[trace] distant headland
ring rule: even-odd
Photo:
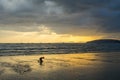
[[[120,43],[120,40],[110,39],[99,39],[97,40],[89,41],[86,43]]]

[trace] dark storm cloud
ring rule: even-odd
[[[1,21],[0,19],[0,24],[7,25],[15,25],[13,24],[22,25],[28,24],[30,25],[35,23],[38,24],[44,24],[49,26],[57,32],[60,33],[79,33],[85,30],[87,31],[89,30],[93,31],[94,29],[98,29],[101,31],[99,32],[108,33],[116,33],[120,32],[120,22],[119,24],[120,18],[120,0],[0,0],[0,15]],[[27,26],[27,28],[25,27],[21,27],[25,29],[23,30],[29,31],[28,27],[31,27],[30,30],[31,31],[33,27],[33,30],[38,29],[36,28],[31,26]],[[17,29],[18,28],[14,29],[17,30]],[[2,27],[1,29],[3,29]],[[10,29],[12,29],[11,27]],[[74,28],[74,32],[73,30]]]
[[[67,12],[72,14],[77,13],[86,13],[84,12],[91,14],[90,16],[93,18],[94,18],[94,20],[99,27],[100,27],[99,29],[103,30],[105,32],[120,32],[120,23],[119,25],[120,17],[120,0],[68,0],[70,1],[66,0],[53,0],[55,1],[59,3],[59,4],[64,6],[64,7],[67,11]],[[79,18],[75,18],[77,19],[72,21],[75,23],[81,24],[80,23],[81,17],[77,17]],[[86,19],[86,15],[84,15],[85,17],[85,19],[81,18],[84,20],[85,20]],[[91,18],[89,21],[91,22]],[[84,25],[85,23],[83,20]]]
[[[54,19],[50,17],[49,14],[57,12],[55,13],[59,13],[60,12],[56,10],[60,8],[56,6],[54,2],[42,0],[0,0],[0,28],[2,31],[2,29],[21,31],[29,31],[33,30],[34,31],[38,29],[39,28],[35,28],[38,26],[34,26],[35,23],[42,24],[46,23],[50,21],[50,23],[54,23],[53,22],[47,19],[50,18],[52,20]]]
[[[110,2],[110,0],[52,0],[55,1],[60,5],[63,5],[64,7],[67,11],[72,13],[82,11],[89,10],[90,8],[97,7],[101,7]]]

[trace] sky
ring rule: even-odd
[[[120,40],[120,0],[0,0],[0,43],[49,43],[68,42],[75,42],[73,43],[80,42],[85,42],[97,39],[116,39]]]

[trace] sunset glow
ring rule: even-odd
[[[105,1],[101,1],[99,0],[94,2],[94,0],[93,1],[89,1],[85,0],[86,1],[80,0],[75,1],[73,0],[68,1],[66,0],[0,0],[0,43],[65,43],[74,43],[85,42],[97,39],[115,39],[120,40],[119,14],[120,14],[118,9],[119,5],[119,1],[111,1],[109,2]]]
[[[58,34],[54,32],[50,29],[49,28],[44,26],[45,25],[40,25],[43,27],[40,27],[38,32],[22,32],[8,31],[3,31],[1,30],[0,32],[4,34],[8,35],[10,36],[3,36],[2,39],[0,39],[1,44],[2,42],[11,43],[64,43],[62,42],[69,43],[76,43],[85,42],[97,39],[99,39],[102,37],[100,36],[77,36],[66,34]]]

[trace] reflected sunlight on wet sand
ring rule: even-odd
[[[84,53],[80,54],[54,54],[38,55],[20,56],[1,56],[0,59],[0,80],[119,80],[120,78],[119,73],[120,75],[120,68],[119,70],[120,64],[120,60],[119,58],[120,54],[116,53]],[[40,64],[38,61],[40,57],[41,57],[44,56],[45,58],[43,64]]]

